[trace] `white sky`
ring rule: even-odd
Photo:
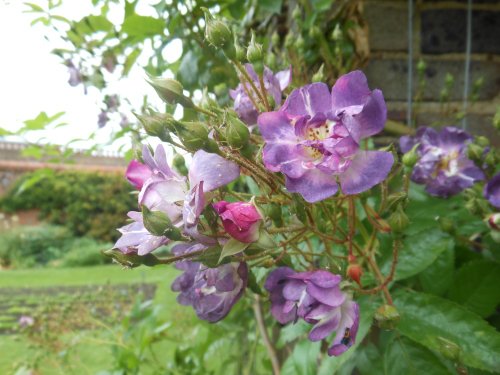
[[[0,0],[0,127],[13,131],[19,129],[25,120],[35,118],[41,111],[45,111],[49,116],[61,111],[67,112],[61,119],[70,125],[49,131],[40,131],[26,137],[31,142],[39,141],[60,144],[64,144],[75,138],[87,139],[91,133],[97,132],[96,141],[73,144],[84,149],[97,142],[103,145],[107,142],[112,131],[119,130],[118,118],[101,129],[97,128],[97,117],[100,111],[101,101],[96,89],[89,89],[85,96],[82,85],[73,88],[67,83],[69,76],[68,70],[60,58],[51,54],[52,49],[62,45],[44,39],[47,28],[41,25],[29,26],[34,18],[33,14],[23,13],[27,8],[20,0]],[[127,79],[114,81],[110,87],[131,100],[134,107],[139,108],[144,95],[148,95],[150,104],[157,106],[161,103],[144,79],[145,75],[140,60]],[[80,19],[91,11],[90,1],[65,0],[59,13],[70,19]],[[123,11],[118,7],[109,13],[114,23],[120,24],[123,18]],[[173,45],[168,55],[174,62],[181,53],[179,45]],[[151,9],[146,6],[136,9],[138,14],[145,15],[151,14]],[[128,140],[102,148],[115,150]],[[42,0],[33,0],[33,2],[44,6],[46,2]],[[126,116],[133,118],[130,112]]]

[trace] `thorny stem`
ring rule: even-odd
[[[236,67],[245,78],[248,82],[257,95],[260,101],[265,105],[265,100],[262,96],[261,92],[260,91],[256,86],[252,79],[249,75],[245,68],[243,67],[241,63],[235,60],[233,60],[233,64],[234,63]],[[268,111],[271,109],[267,109]]]
[[[271,342],[267,331],[263,317],[261,305],[259,296],[255,294],[255,300],[253,306],[255,317],[266,348],[272,365],[274,375],[280,375],[280,366],[276,351]]]
[[[262,95],[264,99],[264,104],[266,108],[267,111],[271,111],[271,107],[270,107],[266,92],[263,78],[263,74],[260,74],[259,77],[259,81]]]

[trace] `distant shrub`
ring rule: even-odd
[[[39,170],[21,177],[0,201],[0,209],[7,212],[29,209],[40,209],[40,218],[51,223],[65,226],[74,234],[78,236],[86,235],[105,241],[114,241],[118,236],[117,227],[122,226],[125,222],[127,212],[137,207],[136,198],[130,194],[130,187],[122,176],[70,171]]]
[[[100,251],[110,247],[111,243],[103,243],[91,238],[75,238],[71,232],[67,228],[60,226],[46,225],[31,227],[20,227],[8,232],[0,234],[0,264],[5,267],[22,268],[26,268],[49,265],[59,265],[68,267],[97,265],[107,263],[108,259],[101,254]]]

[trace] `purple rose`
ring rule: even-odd
[[[400,147],[402,152],[407,152],[418,142],[417,152],[419,159],[413,170],[411,179],[418,184],[425,184],[427,193],[435,196],[446,197],[454,195],[471,186],[477,181],[484,179],[484,173],[466,156],[467,144],[473,139],[467,132],[455,127],[444,127],[440,132],[428,127],[419,127],[415,137],[403,136],[400,140]]]
[[[234,108],[241,120],[250,126],[257,124],[258,110],[254,106],[248,94],[255,95],[251,87],[247,82],[245,87],[241,82],[235,90],[230,90],[230,95],[234,102]],[[291,83],[291,68],[278,72],[275,76],[269,68],[265,67],[263,77],[265,91],[272,96],[277,107],[281,106],[282,92]],[[249,75],[252,79],[256,87],[260,88],[260,83],[259,78],[251,64],[245,64],[245,68]],[[259,101],[254,97],[255,101]]]
[[[484,188],[484,195],[486,199],[490,202],[490,204],[497,208],[500,208],[500,173],[496,175],[489,181],[488,182]]]
[[[370,91],[365,75],[360,71],[354,71],[339,78],[330,93],[327,85],[323,83],[314,83],[293,91],[279,111],[263,113],[258,118],[259,128],[266,143],[263,152],[263,160],[266,168],[274,172],[282,172],[286,177],[286,186],[289,191],[300,193],[307,202],[316,202],[334,195],[338,190],[338,180],[344,194],[348,195],[361,193],[382,182],[387,176],[393,165],[393,158],[390,152],[360,150],[359,144],[362,139],[374,135],[383,129],[386,119],[386,106],[381,90]]]
[[[339,285],[342,277],[323,270],[298,273],[287,267],[280,267],[270,273],[265,283],[265,287],[270,293],[272,315],[282,324],[297,321],[299,317],[307,322],[314,325],[308,336],[311,341],[318,341],[324,339],[332,333],[337,332],[328,352],[329,355],[339,356],[354,344],[359,324],[359,306],[347,295],[340,290]]]
[[[177,268],[185,272],[175,279],[171,287],[173,291],[180,292],[176,300],[181,304],[192,306],[199,318],[214,323],[224,318],[230,311],[232,307],[241,297],[247,285],[248,279],[248,268],[246,263],[242,262],[235,262],[222,265],[216,268],[209,268],[200,263],[186,260],[175,263]],[[193,245],[187,244],[177,245],[173,250],[174,254],[178,255],[182,253],[203,249],[203,245],[197,244]]]
[[[222,219],[224,228],[230,236],[241,242],[248,243],[257,241],[259,237],[259,229],[262,219],[261,215],[253,204],[245,202],[238,202],[230,203],[223,200],[212,205]]]

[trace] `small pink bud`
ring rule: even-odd
[[[500,213],[495,213],[493,214],[492,214],[488,217],[487,222],[488,225],[491,229],[496,231],[500,231]]]
[[[248,243],[257,241],[259,237],[259,229],[262,216],[252,203],[242,202],[237,202],[231,203],[224,201],[213,204],[214,208],[222,219],[224,228],[230,236],[241,242]]]

